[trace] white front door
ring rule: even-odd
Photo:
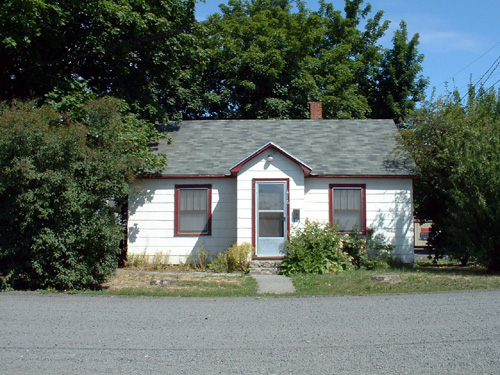
[[[255,190],[255,196],[256,208],[255,217],[256,247],[256,257],[284,257],[285,243],[287,237],[288,221],[288,195],[287,182],[283,181],[269,181],[256,181]]]

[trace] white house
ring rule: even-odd
[[[142,179],[137,184],[137,194],[129,199],[128,238],[128,253],[169,254],[171,263],[180,263],[202,246],[212,256],[236,243],[251,242],[255,248],[254,259],[278,259],[282,257],[287,236],[293,229],[304,224],[306,218],[311,220],[337,223],[341,230],[350,231],[355,225],[364,232],[370,228],[383,235],[395,245],[394,255],[407,264],[413,263],[414,242],[412,197],[413,165],[411,160],[396,152],[396,127],[392,120],[207,120],[170,123],[166,126],[173,143],[161,142],[156,150],[168,154],[168,165],[161,174]]]

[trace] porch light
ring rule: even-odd
[[[267,162],[272,163],[274,159],[272,155],[270,153],[267,157]]]

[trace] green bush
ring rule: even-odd
[[[228,273],[237,271],[242,272],[246,272],[248,268],[250,256],[253,252],[253,246],[249,243],[244,243],[240,245],[235,244],[222,253],[217,254],[217,256],[213,258],[209,266],[210,269],[216,272],[228,272]]]
[[[389,259],[392,251],[392,245],[387,243],[382,235],[374,235],[374,230],[369,230],[366,236],[361,235],[355,227],[351,234],[340,234],[337,227],[326,223],[311,222],[307,220],[305,226],[292,235],[287,243],[287,254],[281,265],[283,274],[288,275],[303,273],[315,274],[336,273],[355,268],[375,269],[385,262],[385,258]]]
[[[342,250],[342,235],[338,233],[338,228],[327,223],[310,222],[306,220],[305,226],[294,233],[287,242],[287,254],[281,265],[282,270],[282,274],[289,275],[300,273],[307,273],[322,274],[336,272],[340,272],[352,268],[351,257],[347,253]]]
[[[118,264],[119,243],[124,237],[124,229],[119,223],[120,208],[108,202],[125,201],[129,190],[129,183],[138,172],[147,166],[146,160],[151,157],[146,150],[149,129],[143,129],[138,120],[120,111],[120,103],[109,98],[91,102],[81,107],[85,118],[73,119],[58,112],[48,105],[38,109],[34,103],[18,103],[0,106],[0,253],[0,273],[4,277],[2,288],[8,288],[18,281],[22,281],[27,288],[79,289],[96,287],[113,274]],[[145,139],[141,144],[140,135]]]
[[[351,233],[345,235],[342,242],[342,249],[351,256],[352,262],[356,269],[364,268],[367,269],[374,269],[380,266],[383,262],[384,258],[389,258],[393,248],[393,245],[387,243],[384,236],[380,234],[375,236],[373,230],[369,229],[366,235],[361,235],[356,227],[354,227]]]

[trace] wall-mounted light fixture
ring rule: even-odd
[[[267,162],[272,163],[274,159],[272,155],[270,153],[267,157]]]

